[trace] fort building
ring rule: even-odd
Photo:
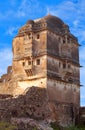
[[[34,20],[28,20],[25,25],[20,28],[17,35],[13,40],[13,45],[12,49],[13,53],[13,57],[12,66],[9,66],[8,69],[7,74],[3,75],[0,80],[0,94],[6,94],[14,96],[23,95],[29,90],[32,86],[46,89],[48,96],[50,102],[57,102],[63,105],[63,104],[68,104],[67,106],[65,105],[68,111],[71,111],[69,115],[73,118],[73,122],[75,122],[75,117],[79,114],[80,102],[80,74],[79,53],[79,44],[77,38],[73,35],[71,33],[69,29],[69,26],[65,24],[62,20],[55,16],[51,16],[50,14],[42,18]],[[62,119],[63,121],[63,116]]]

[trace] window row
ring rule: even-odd
[[[61,64],[63,69],[69,68],[68,69],[72,68],[71,67],[71,65],[69,64],[63,63],[62,65],[59,61],[59,68],[61,68]]]
[[[24,36],[24,40],[34,39],[33,38],[33,36],[30,32],[29,34]],[[40,39],[40,34],[38,34],[34,37],[37,39]]]
[[[26,61],[22,62],[23,67],[24,66],[26,66],[29,65],[27,66],[33,65],[33,61],[29,60],[30,61]],[[36,61],[36,65],[40,65],[40,59],[37,59]]]
[[[63,37],[58,37],[58,41],[64,43],[62,44],[69,43],[67,44],[72,43],[72,39],[68,37],[65,37],[61,38]]]

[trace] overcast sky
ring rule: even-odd
[[[27,20],[32,19],[36,19],[44,16],[48,14],[49,13],[56,16],[61,18],[65,23],[69,25],[71,33],[75,35],[78,39],[79,43],[83,46],[80,47],[80,64],[84,67],[82,68],[81,69],[81,83],[83,86],[81,89],[81,105],[85,105],[85,79],[84,81],[85,75],[85,0],[3,0],[0,3],[0,76],[4,73],[6,73],[6,69],[8,65],[11,65],[12,59],[12,40],[16,35],[18,31],[19,28],[26,23]]]

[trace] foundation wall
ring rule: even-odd
[[[79,108],[80,102],[80,93],[79,86],[75,84],[72,84],[59,81],[51,79],[48,78],[47,83],[48,95],[49,93],[50,100],[55,100],[56,101],[63,102],[72,103],[78,106]]]

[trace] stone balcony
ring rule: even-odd
[[[63,74],[67,73],[71,74],[73,71],[71,68],[63,68],[65,69],[61,69],[60,72],[61,73],[65,73]]]
[[[70,68],[71,69],[67,68],[62,70],[64,71],[62,72],[67,72],[72,73],[74,71]]]
[[[28,65],[23,67],[25,68],[23,69],[27,70],[31,70],[33,68],[32,65]]]

